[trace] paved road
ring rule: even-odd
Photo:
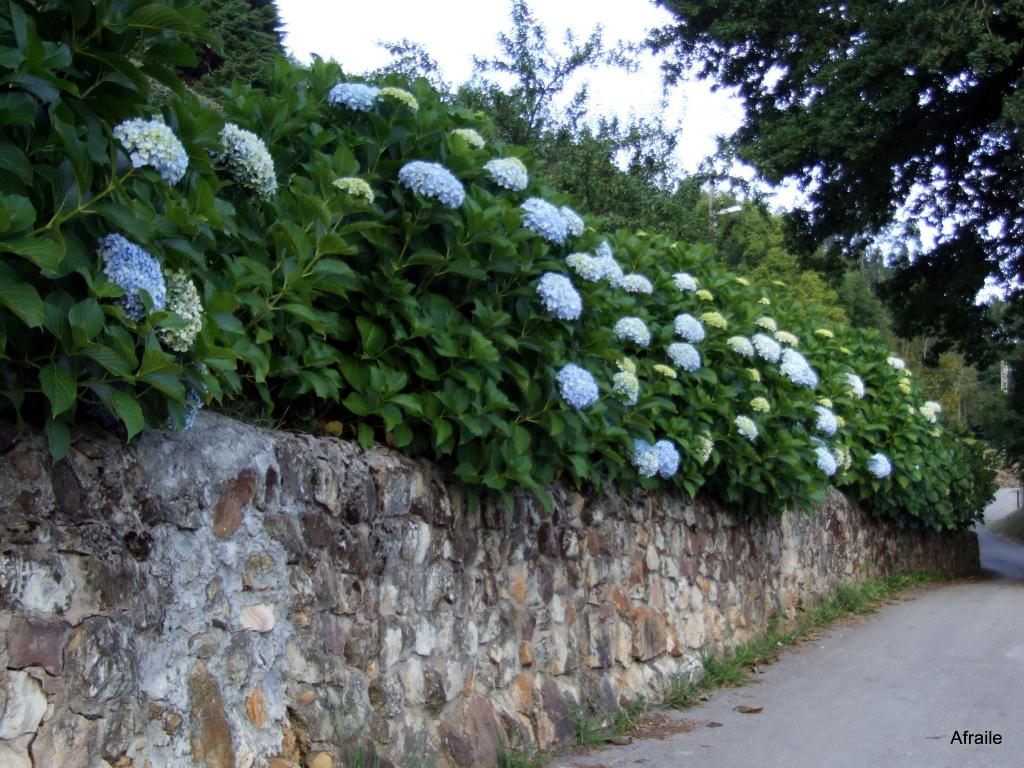
[[[822,638],[788,651],[750,686],[716,693],[710,702],[674,716],[704,722],[694,730],[663,740],[650,739],[559,761],[558,766],[604,766],[611,768],[990,768],[1024,767],[1024,548],[979,529],[986,579],[919,590],[914,598],[889,607],[858,622],[844,622]],[[1001,745],[950,744],[955,731],[979,733],[989,730],[1002,735]],[[1007,513],[1016,501],[1014,492],[1002,492],[990,509],[989,520]],[[763,706],[761,714],[741,714],[733,709],[738,705]]]

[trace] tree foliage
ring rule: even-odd
[[[274,0],[201,0],[197,3],[205,13],[208,28],[220,38],[219,44],[205,45],[198,51],[199,64],[185,71],[185,80],[199,84],[204,90],[212,90],[238,80],[258,86],[266,84],[272,64],[277,58],[285,55],[282,39],[282,24]]]
[[[1024,1],[966,3],[959,0],[862,0],[846,3],[792,2],[757,0],[711,3],[694,0],[659,0],[678,20],[655,35],[654,47],[676,53],[669,72],[675,76],[692,65],[724,85],[736,87],[746,103],[746,120],[731,142],[741,158],[752,163],[771,183],[797,177],[809,192],[810,210],[800,218],[801,230],[816,243],[835,235],[849,245],[862,236],[884,230],[905,201],[914,217],[944,231],[933,251],[903,260],[886,290],[905,336],[932,330],[959,342],[969,354],[981,355],[994,328],[987,313],[973,301],[986,276],[995,276],[1008,286],[1013,302],[1019,305],[1021,289],[1009,281],[1024,273],[1024,209],[1020,204],[1024,165],[1020,136],[1024,121]]]

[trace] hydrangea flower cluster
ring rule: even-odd
[[[865,394],[865,386],[863,381],[858,375],[851,373],[845,373],[844,378],[849,394],[857,399],[862,399]]]
[[[419,106],[418,102],[412,93],[404,89],[388,86],[380,89],[379,96],[393,99],[401,103],[411,111],[415,112],[418,111]]]
[[[585,231],[585,221],[573,209],[567,206],[562,206],[559,210],[565,222],[567,234],[574,237],[580,237]]]
[[[462,139],[469,145],[477,149],[483,149],[486,143],[483,137],[475,129],[469,128],[460,128],[452,131],[452,134],[458,136]]]
[[[639,398],[639,380],[634,371],[622,370],[613,375],[612,384],[613,392],[622,399],[623,403],[628,406],[636,405]]]
[[[484,164],[483,168],[489,174],[493,181],[501,187],[516,192],[521,192],[527,188],[529,181],[528,170],[519,158],[513,157],[493,159]]]
[[[682,272],[673,274],[673,283],[678,290],[688,292],[696,292],[699,288],[697,279],[688,273]]]
[[[941,404],[935,401],[926,401],[919,409],[920,414],[930,423],[936,424],[938,415],[942,410]]]
[[[465,200],[465,191],[463,185],[454,175],[440,164],[426,161],[412,161],[405,164],[400,170],[398,176],[399,182],[417,195],[435,199],[448,208],[458,208]]]
[[[827,447],[819,445],[815,449],[816,461],[816,465],[821,472],[828,477],[834,476],[838,467],[836,459]]]
[[[769,306],[771,305],[771,301],[768,297],[762,296],[758,301],[758,303],[762,305]]]
[[[752,442],[758,437],[758,428],[753,420],[746,416],[740,415],[733,420],[739,434]]]
[[[123,289],[125,295],[120,301],[128,318],[136,322],[143,320],[147,311],[138,292],[145,291],[152,301],[152,309],[159,311],[165,309],[167,298],[167,289],[159,263],[145,250],[117,234],[111,234],[104,237],[99,241],[97,252],[103,263],[104,274],[108,280]]]
[[[768,413],[771,409],[769,401],[765,397],[759,396],[753,398],[750,402],[750,408],[754,411],[760,413]]]
[[[188,164],[188,157],[183,145],[170,128],[161,120],[137,118],[121,122],[113,130],[113,135],[126,149],[133,168],[152,166],[166,183],[175,184],[183,178]]]
[[[669,357],[675,365],[687,372],[693,372],[697,370],[701,367],[701,359],[698,350],[693,346],[687,343],[673,343],[668,346],[667,352]]]
[[[257,135],[228,122],[220,133],[222,151],[219,158],[239,184],[249,189],[265,200],[277,193],[278,184],[272,159],[266,145]]]
[[[793,349],[785,349],[782,353],[780,372],[795,384],[815,389],[818,383],[818,376],[801,354]]]
[[[613,327],[613,332],[616,337],[621,340],[628,341],[640,347],[646,347],[649,345],[651,338],[650,332],[643,320],[637,317],[625,317],[618,320]]]
[[[818,399],[818,404],[826,408],[831,409],[833,408],[833,403],[831,399],[823,397]]]
[[[660,364],[654,364],[652,368],[654,372],[666,378],[674,380],[677,379],[678,375],[676,371],[668,365]]]
[[[603,260],[586,253],[573,253],[566,257],[566,263],[579,277],[589,282],[600,282],[608,277],[608,266],[607,262]]]
[[[651,478],[658,474],[660,464],[660,457],[658,452],[653,445],[645,441],[638,439],[634,439],[634,453],[633,462],[639,474],[643,477]]]
[[[372,110],[380,93],[378,88],[366,84],[353,82],[349,83],[339,83],[332,88],[328,95],[328,103],[333,106],[342,106],[350,110],[360,112],[368,112]]]
[[[775,339],[781,343],[793,347],[797,347],[799,344],[799,340],[797,336],[787,331],[779,330],[774,335]]]
[[[847,471],[852,465],[852,455],[849,449],[842,445],[837,444],[833,450],[833,454],[836,460],[839,470],[843,472]]]
[[[599,397],[598,387],[594,378],[587,370],[577,365],[571,363],[564,366],[557,375],[557,381],[561,395],[569,405],[577,409],[585,409],[596,403]]]
[[[523,226],[531,230],[550,243],[557,245],[563,244],[568,235],[566,221],[557,207],[539,197],[531,197],[524,201],[521,206],[524,213],[522,221]]]
[[[893,368],[897,370],[906,370],[906,365],[905,361],[897,357],[891,356],[887,358],[887,363]]]
[[[763,334],[755,334],[751,339],[752,345],[758,356],[770,363],[777,363],[782,353],[782,348],[775,340],[768,336]]]
[[[653,294],[653,286],[647,278],[639,274],[627,274],[615,280],[614,284],[628,293],[635,294]]]
[[[830,330],[824,328],[820,328],[815,330],[815,335],[825,339],[834,339],[834,333]]]
[[[759,370],[754,368],[747,368],[747,372],[750,377],[751,381],[759,384],[762,380],[761,374]]]
[[[678,470],[680,455],[678,450],[672,442],[663,438],[654,444],[654,448],[657,453],[659,462],[658,469],[658,475],[664,478],[668,478],[674,476]]]
[[[713,294],[709,291],[705,289],[701,289],[696,291],[695,295],[701,300],[711,302],[714,298]]]
[[[726,344],[734,351],[742,356],[750,358],[755,354],[755,349],[748,338],[741,336],[733,336],[727,339]]]
[[[756,325],[764,330],[774,334],[778,330],[776,321],[772,318],[767,316],[760,316],[755,322]]]
[[[375,197],[372,187],[364,180],[357,177],[341,177],[332,182],[333,186],[337,188],[346,194],[354,198],[362,200],[368,204],[373,204]]]
[[[734,278],[734,282],[740,285],[745,287],[750,285],[750,281],[748,279],[741,277]]]
[[[708,326],[718,329],[723,330],[727,328],[728,322],[722,314],[718,312],[707,312],[700,315],[701,321]]]
[[[182,353],[189,351],[202,327],[203,307],[196,287],[185,271],[174,271],[166,270],[165,274],[166,296],[166,309],[180,316],[185,322],[184,328],[159,328],[158,333],[167,347],[174,351]]]
[[[616,285],[619,280],[623,278],[623,271],[621,267],[615,259],[611,248],[606,241],[602,241],[595,250],[596,260],[600,265],[604,273],[604,279],[610,280],[612,285]]]
[[[193,387],[189,387],[186,393],[184,405],[184,420],[183,431],[187,431],[192,428],[199,412],[203,406],[203,402],[201,394],[197,388]],[[173,427],[170,422],[168,426]]]
[[[676,317],[674,322],[675,334],[686,341],[694,344],[702,342],[705,338],[706,334],[703,324],[687,312]]]
[[[834,436],[839,427],[838,421],[834,413],[828,407],[821,405],[816,405],[815,408],[817,415],[815,426],[816,431],[828,437]]]
[[[701,434],[696,437],[697,446],[696,447],[698,461],[703,465],[709,460],[714,447],[714,443],[708,435]]]
[[[892,468],[888,457],[881,453],[876,453],[869,458],[866,463],[866,467],[871,474],[878,479],[883,479],[891,473]]]
[[[542,275],[537,287],[537,292],[546,311],[558,318],[564,320],[575,320],[579,318],[583,308],[582,299],[569,278],[557,273],[548,272]]]
[[[901,378],[899,381],[898,386],[901,392],[905,395],[910,395],[912,392],[912,387],[910,379],[905,378]]]

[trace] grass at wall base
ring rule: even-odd
[[[55,460],[70,451],[74,423],[88,418],[115,425],[130,439],[146,428],[186,429],[203,404],[260,413],[284,425],[330,424],[365,447],[376,441],[444,466],[477,496],[532,492],[550,505],[545,486],[558,480],[578,488],[702,493],[750,513],[812,508],[832,485],[903,525],[958,529],[978,518],[994,486],[980,447],[951,425],[874,334],[810,317],[784,283],[755,284],[723,267],[710,248],[633,230],[607,231],[539,178],[529,152],[496,139],[486,117],[440,99],[425,82],[358,83],[329,61],[300,68],[280,60],[263,89],[236,83],[212,104],[184,88],[174,69],[195,65],[194,47],[210,42],[195,4],[16,0],[0,9],[0,68],[8,88],[0,95],[0,376],[4,419],[45,431]]]

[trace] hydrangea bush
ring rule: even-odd
[[[438,98],[425,82],[358,83],[319,59],[303,70],[280,61],[266,90],[237,84],[220,94],[218,110],[192,96],[169,72],[191,54],[175,37],[206,38],[194,3],[169,3],[175,33],[101,3],[80,14],[58,0],[28,19],[17,4],[0,8],[0,45],[14,52],[0,63],[8,76],[0,138],[0,366],[6,415],[46,429],[55,458],[68,450],[71,426],[92,407],[117,416],[129,437],[148,425],[186,429],[201,403],[228,398],[252,404],[299,427],[335,422],[365,447],[376,441],[444,464],[476,494],[527,489],[549,504],[544,486],[558,479],[599,492],[606,487],[705,493],[751,512],[812,507],[833,484],[887,516],[939,528],[965,526],[981,512],[992,486],[980,448],[948,425],[873,333],[809,321],[778,286],[757,286],[724,268],[709,248],[630,231],[605,232],[556,190],[545,187],[522,150],[504,145],[479,115]],[[89,59],[88,42],[101,37],[124,58]],[[146,75],[165,84],[158,109]],[[237,159],[226,162],[227,134]],[[66,84],[54,93],[39,82]]]

